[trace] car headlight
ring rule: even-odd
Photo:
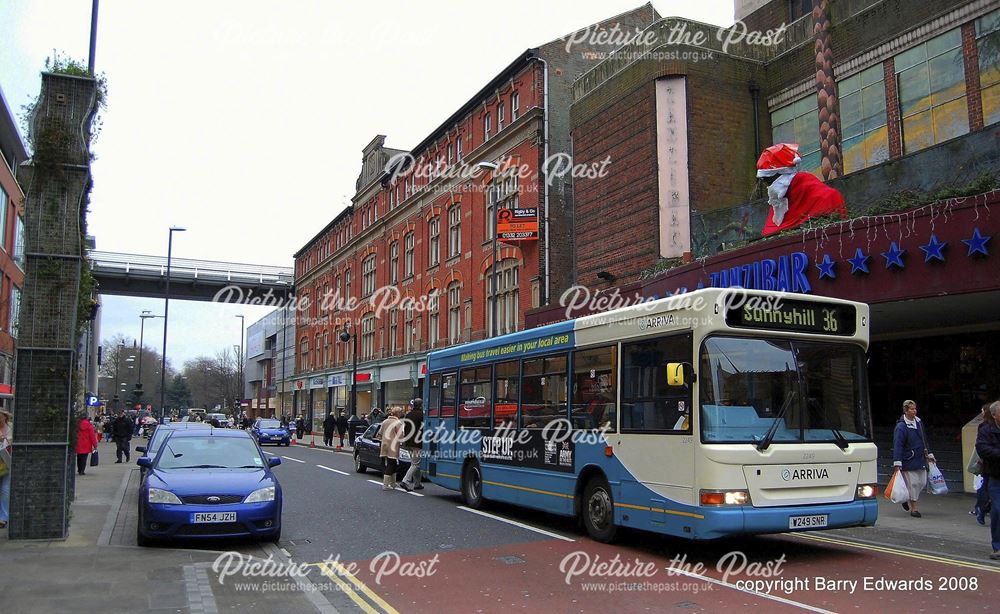
[[[856,498],[861,499],[867,499],[876,497],[878,493],[877,485],[871,484],[863,484],[857,486],[856,494]]]
[[[179,505],[183,503],[175,494],[169,491],[155,488],[150,488],[148,492],[148,503],[167,504],[175,504]]]
[[[276,494],[276,488],[272,486],[253,491],[244,501],[244,503],[257,503],[274,501]]]

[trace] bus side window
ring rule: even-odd
[[[543,428],[555,420],[566,419],[568,402],[568,373],[567,354],[525,360],[522,381],[522,389],[521,428]]]
[[[519,362],[515,360],[496,364],[495,370],[495,382],[493,423],[496,428],[506,427],[512,429],[517,427],[517,411],[519,396]]]
[[[436,417],[439,415],[441,406],[441,374],[434,374],[430,376],[429,393],[429,397],[427,405],[427,417]]]
[[[451,418],[455,416],[456,390],[456,373],[450,373],[442,376],[441,385],[441,399],[440,418]]]
[[[617,428],[617,346],[613,346],[577,351],[574,355],[572,422],[573,428],[582,429],[603,429],[609,432],[615,432]]]

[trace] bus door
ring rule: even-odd
[[[440,374],[440,407],[439,418],[433,426],[435,436],[432,440],[431,447],[432,457],[438,461],[447,463],[456,460],[455,426],[457,387],[457,372]]]

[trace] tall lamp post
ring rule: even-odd
[[[241,314],[234,317],[241,319],[241,334],[239,347],[238,362],[239,387],[238,394],[239,407],[237,412],[242,413],[242,401],[244,394],[244,347],[245,325],[245,316]]]
[[[492,200],[491,216],[490,223],[492,230],[492,260],[490,271],[491,312],[490,337],[496,336],[497,324],[497,276],[496,272],[497,258],[497,239],[498,231],[497,222],[498,204],[495,189],[495,173],[498,168],[498,164],[487,162],[480,162],[476,166],[490,171],[491,175],[487,185],[487,201]]]
[[[356,405],[357,401],[357,391],[356,387],[357,375],[358,337],[352,322],[349,333],[346,329],[340,335],[340,340],[345,343],[353,340],[352,357],[352,367],[351,382],[350,403],[351,415],[348,421],[348,432],[350,444],[353,448],[356,433],[355,432],[356,426],[363,421],[358,417]]]
[[[139,351],[138,362],[138,368],[137,381],[135,389],[135,395],[137,400],[141,400],[143,392],[142,381],[142,359],[144,351],[144,325],[146,320],[152,318],[158,318],[164,316],[153,315],[150,310],[143,310],[140,315],[141,322]]]
[[[160,377],[161,375],[160,390],[160,411],[161,421],[164,414],[165,402],[166,351],[167,345],[168,319],[168,313],[170,290],[170,277],[172,250],[172,236],[174,232],[182,232],[187,229],[180,227],[170,227],[168,235],[168,252],[166,276],[165,292],[163,338]]]

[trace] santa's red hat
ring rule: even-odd
[[[757,162],[757,177],[770,177],[781,174],[790,174],[795,173],[797,164],[801,162],[801,158],[798,154],[798,145],[791,143],[780,143],[769,147],[764,150]]]

